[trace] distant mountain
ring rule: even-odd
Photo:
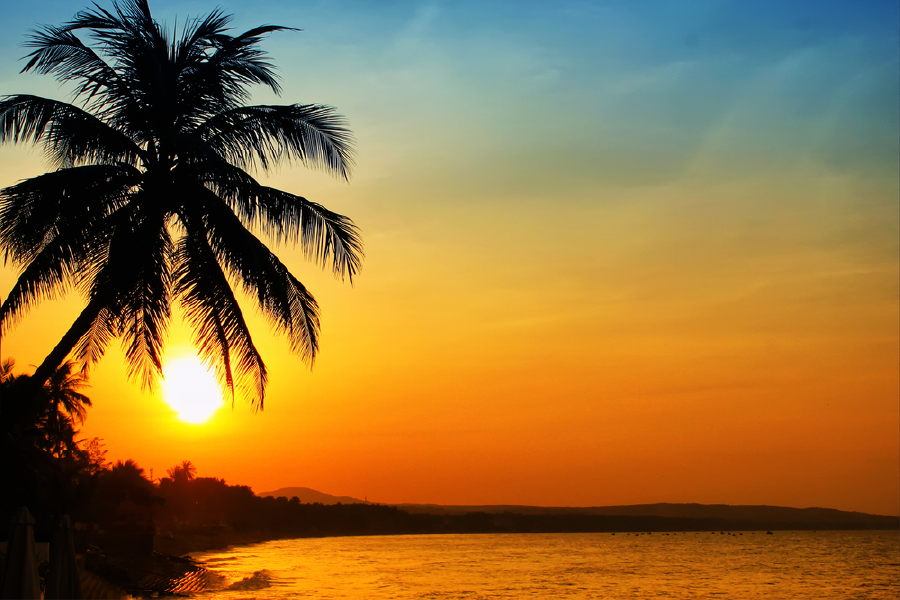
[[[509,526],[516,530],[525,528],[553,530],[564,530],[568,527],[578,531],[609,530],[700,530],[719,529],[744,530],[837,529],[896,529],[900,523],[897,516],[884,516],[822,508],[796,508],[761,505],[686,504],[659,503],[653,504],[592,507],[547,507],[516,505],[467,505],[395,504],[391,506],[414,515],[459,516],[478,514],[502,517],[506,514],[523,515],[524,522]],[[303,503],[338,504],[375,504],[347,496],[335,496],[304,487],[287,487],[258,495],[290,498],[296,496]],[[492,521],[492,527],[501,527]]]
[[[325,505],[331,505],[339,503],[344,504],[364,504],[368,502],[353,497],[343,496],[335,496],[317,491],[313,489],[304,487],[286,487],[269,492],[264,492],[256,495],[264,497],[270,496],[275,497],[284,497],[291,498],[296,496],[303,503],[319,503]]]

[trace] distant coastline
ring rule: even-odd
[[[182,555],[280,539],[358,535],[401,535],[487,533],[551,533],[708,532],[828,530],[900,530],[900,517],[843,511],[835,509],[659,503],[642,505],[595,507],[546,507],[503,505],[466,506],[424,505],[382,505],[344,496],[333,496],[306,488],[283,488],[257,495],[296,506],[297,522],[285,524],[285,528],[237,532],[219,529],[206,531],[164,533],[156,538],[155,549],[174,555]]]
[[[305,487],[286,487],[272,491],[256,494],[261,497],[284,497],[289,499],[295,497],[302,503],[317,503],[325,505],[344,504],[381,504],[394,507],[413,514],[456,515],[471,513],[485,513],[489,514],[510,513],[529,515],[556,515],[571,514],[625,516],[648,516],[672,518],[689,518],[780,522],[802,524],[830,523],[838,529],[846,529],[856,525],[867,525],[893,519],[895,524],[900,524],[900,515],[882,515],[818,507],[800,508],[765,505],[744,505],[681,503],[663,503],[585,507],[554,507],[523,505],[449,505],[401,503],[397,504],[377,503],[348,496],[335,496]]]

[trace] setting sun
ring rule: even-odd
[[[183,357],[167,361],[164,369],[163,394],[165,401],[177,414],[179,419],[188,423],[197,424],[205,422],[223,405],[221,393],[212,372],[195,357]]]

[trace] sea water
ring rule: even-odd
[[[896,531],[753,532],[699,533],[471,534],[311,538],[275,541],[195,555],[211,572],[213,588],[196,596],[203,599],[284,598],[327,599],[583,599],[688,599],[711,598],[746,599],[900,599],[900,534]]]

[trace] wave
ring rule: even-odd
[[[224,589],[231,591],[247,591],[264,589],[270,587],[271,578],[267,570],[264,570],[256,572],[252,575],[229,585]]]

